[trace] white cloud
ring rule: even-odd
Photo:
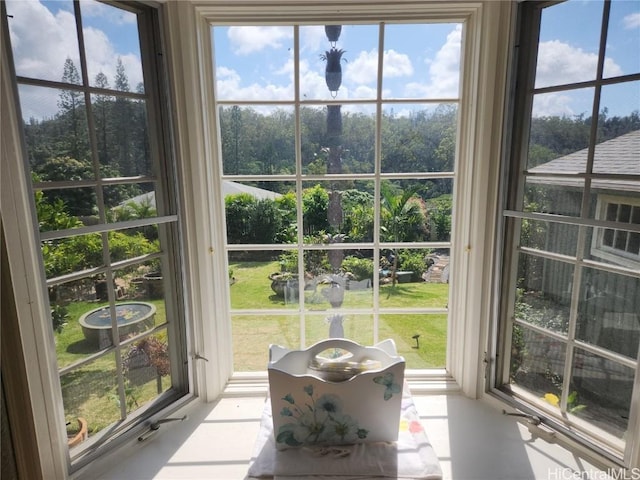
[[[143,79],[140,60],[137,54],[131,53],[123,54],[116,52],[107,35],[101,30],[94,28],[84,28],[85,47],[87,52],[87,67],[90,83],[93,83],[97,74],[101,72],[107,76],[110,88],[114,88],[116,74],[117,58],[121,59],[129,83],[130,91],[136,91],[136,87]]]
[[[461,49],[462,29],[462,25],[457,25],[455,29],[448,34],[445,44],[440,48],[433,59],[427,59],[426,62],[429,66],[429,83],[410,82],[406,84],[404,94],[409,97],[450,98],[457,98],[459,94],[460,60]]]
[[[241,85],[242,80],[239,74],[232,69],[224,67],[218,67],[216,71],[217,81],[216,86],[218,95],[220,99],[238,99],[259,101],[270,100],[291,100],[293,96],[292,84],[281,86],[272,84],[262,85],[255,83],[245,86]]]
[[[572,105],[574,103],[574,99],[567,95],[560,92],[553,92],[551,93],[536,95],[532,108],[532,116],[535,117],[558,116],[566,116],[571,117],[576,114]]]
[[[376,98],[377,93],[377,89],[375,87],[371,87],[363,85],[358,85],[353,91],[353,98],[364,99],[372,99]]]
[[[327,39],[323,26],[306,26],[300,28],[300,37],[301,51],[317,52],[318,51],[327,44]]]
[[[344,68],[344,78],[356,84],[366,84],[375,83],[377,79],[377,74],[378,54],[376,50],[371,50],[370,52],[363,51],[354,59],[348,61]]]
[[[595,79],[598,57],[596,53],[589,53],[558,40],[553,40],[539,43],[539,47],[535,86],[538,88],[548,86],[591,80]],[[604,70],[607,77],[622,75],[622,70],[611,58],[605,58]]]
[[[378,58],[378,52],[374,48],[372,51],[361,51],[357,58],[347,64],[345,70],[345,78],[354,83],[359,84],[374,84],[377,80]],[[406,54],[398,53],[392,49],[384,52],[384,68],[383,73],[385,78],[411,76],[414,71],[410,58]]]
[[[80,66],[74,14],[65,10],[59,10],[54,14],[39,2],[12,0],[7,2],[8,13],[14,16],[9,21],[10,32],[17,74],[32,78],[59,81],[62,77],[65,60],[70,57],[80,73]],[[117,58],[121,58],[129,83],[131,91],[135,91],[137,84],[142,81],[141,63],[137,53],[127,52],[117,52],[106,31],[93,27],[85,27],[83,31],[85,38],[89,77],[92,82],[97,74],[102,71],[107,77],[112,88],[114,84]],[[38,104],[27,106],[23,104],[23,115],[37,118],[52,117],[57,113],[58,90],[48,90],[40,88]],[[106,12],[105,27],[115,22],[119,15],[111,7],[107,9],[95,5],[91,2],[82,2],[82,8],[94,15]],[[131,13],[125,12],[121,19],[130,18]]]
[[[38,2],[8,1],[7,10],[12,17],[9,21],[9,26],[16,70],[17,75],[50,80],[61,80],[64,64],[67,57],[71,58],[78,68],[79,64],[79,56],[75,30],[75,21],[72,13],[60,10],[55,15]]]
[[[640,28],[640,12],[635,12],[625,16],[623,19],[623,24],[625,29],[631,29]]]
[[[292,38],[293,34],[293,30],[289,27],[273,27],[251,26],[244,26],[240,27],[230,27],[227,34],[230,41],[233,52],[238,55],[246,55],[264,50],[268,48],[278,48],[282,47],[282,41]]]
[[[393,77],[401,77],[413,75],[414,71],[410,58],[405,54],[399,53],[391,49],[384,52],[383,69],[384,77],[388,78]]]
[[[94,0],[80,0],[82,18],[93,17],[98,17],[114,25],[133,24],[137,23],[137,17],[134,13],[118,8],[112,7],[106,4],[98,2]]]

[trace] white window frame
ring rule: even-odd
[[[182,93],[185,108],[193,114],[179,122],[178,127],[186,135],[183,147],[192,154],[183,156],[190,162],[184,170],[198,173],[188,178],[190,198],[185,203],[200,206],[191,212],[194,249],[200,260],[193,266],[202,294],[195,292],[193,299],[200,317],[211,320],[200,326],[203,355],[210,360],[204,367],[207,379],[206,399],[216,398],[233,375],[230,322],[216,312],[227,310],[227,259],[224,253],[224,225],[222,220],[221,195],[216,179],[220,177],[217,146],[208,144],[209,132],[217,130],[214,102],[214,86],[210,30],[210,24],[273,24],[380,21],[385,19],[464,22],[467,41],[462,56],[461,93],[459,134],[461,139],[457,154],[458,172],[455,180],[459,195],[452,244],[462,246],[451,260],[453,277],[467,279],[457,295],[451,299],[446,368],[415,379],[414,385],[439,390],[460,389],[474,399],[483,393],[484,355],[491,307],[490,284],[496,217],[486,212],[496,212],[501,138],[496,134],[502,119],[508,48],[499,48],[509,41],[512,5],[508,2],[423,3],[374,1],[366,3],[347,1],[327,1],[322,5],[308,1],[276,2],[236,2],[210,1],[197,3],[193,9],[187,5],[170,3],[169,30],[182,37],[181,46],[174,53],[174,75],[191,88]],[[263,382],[265,376],[251,375],[241,380]]]
[[[604,260],[620,265],[635,268],[640,268],[640,253],[636,254],[631,253],[609,246],[603,244],[603,239],[606,228],[603,227],[596,228],[592,239],[591,254]],[[612,204],[619,205],[625,204],[636,208],[640,208],[640,198],[600,194],[597,199],[595,218],[606,222],[606,215],[607,207]],[[621,230],[612,229],[616,232]],[[629,222],[631,226],[634,223]]]
[[[513,223],[509,226],[506,219],[519,220],[523,219],[548,220],[575,225],[582,229],[592,227],[597,231],[608,222],[596,219],[573,218],[511,209],[523,196],[528,144],[528,132],[534,91],[534,80],[539,28],[536,24],[536,8],[541,9],[559,2],[544,2],[533,1],[518,3],[518,21],[513,24],[516,38],[510,76],[511,89],[518,83],[520,91],[526,93],[512,96],[506,106],[509,114],[504,125],[504,139],[512,144],[505,144],[503,165],[501,175],[504,179],[502,196],[504,220],[499,223],[500,236],[497,240],[496,246],[500,253],[496,256],[494,284],[496,288],[495,312],[488,358],[487,390],[490,397],[508,404],[530,418],[534,415],[549,421],[539,428],[529,422],[528,426],[532,434],[544,436],[550,434],[558,441],[598,463],[604,465],[628,468],[627,472],[640,468],[640,371],[637,360],[623,360],[619,363],[636,368],[627,433],[623,450],[621,440],[604,432],[593,435],[591,424],[577,418],[570,426],[555,410],[535,395],[516,385],[511,392],[507,392],[511,345],[511,331],[514,321],[513,309],[515,290],[508,285],[518,264],[512,259],[518,255],[517,242],[512,240],[519,237],[519,227]],[[576,250],[580,260],[570,260],[575,265],[592,263],[603,269],[624,274],[634,269],[623,266],[606,264],[583,259],[588,244],[584,244]],[[530,249],[520,247],[521,252],[540,254]],[[583,176],[597,180],[598,174],[590,173]],[[553,259],[555,255],[542,252],[540,256]],[[593,348],[596,354],[607,353],[604,349]],[[511,189],[506,188],[509,181],[515,187]],[[572,287],[579,288],[578,281]]]
[[[19,99],[15,72],[12,65],[8,30],[4,18],[0,23],[0,34],[4,42],[1,49],[2,73],[0,85],[0,101],[2,105],[1,168],[1,210],[14,294],[21,346],[16,347],[23,355],[15,360],[25,364],[26,377],[24,384],[8,386],[28,389],[21,394],[30,399],[31,411],[21,413],[32,420],[37,443],[27,455],[38,455],[42,478],[67,478],[71,475],[78,475],[103,454],[148,429],[149,418],[143,423],[135,413],[129,416],[124,430],[109,439],[104,436],[110,429],[97,434],[95,443],[71,458],[66,433],[60,376],[57,364],[54,335],[51,325],[47,285],[42,264],[41,241],[44,235],[40,235],[33,205],[33,187],[27,180],[31,178],[26,163],[21,129],[22,119],[18,111]],[[189,365],[186,373],[175,377],[177,391],[172,402],[152,413],[151,417],[160,418],[193,400],[191,366]],[[157,40],[156,21],[150,8],[140,2],[141,34],[146,41]],[[172,354],[172,361],[179,365],[175,371],[184,369],[176,353],[186,349],[191,335],[185,331],[185,323],[181,320],[165,328],[175,330],[181,346]],[[157,75],[162,67],[150,64],[145,66],[145,78]],[[169,263],[177,261],[173,254],[181,250],[175,237],[171,255],[166,255]],[[151,97],[155,107],[160,107],[159,97],[162,93],[152,88]],[[168,215],[158,221],[176,221],[179,215]],[[180,298],[185,291],[181,284],[178,294]],[[163,123],[161,128],[164,135],[167,124]],[[94,446],[101,444],[98,455]],[[161,116],[166,112],[153,111]],[[180,308],[173,302],[171,308]],[[146,53],[153,55],[150,47]],[[2,4],[2,14],[6,13]]]
[[[457,390],[474,399],[484,395],[485,355],[493,306],[492,268],[495,259],[500,159],[508,58],[514,7],[512,3],[487,0],[438,2],[328,0],[321,5],[312,0],[252,1],[200,0],[162,3],[158,6],[167,42],[164,56],[171,79],[172,120],[181,181],[181,207],[184,214],[183,234],[186,256],[183,273],[190,296],[185,300],[186,316],[194,321],[187,333],[192,346],[190,376],[194,395],[211,402],[220,396],[232,375],[231,324],[217,317],[219,302],[226,302],[226,258],[220,254],[224,231],[210,219],[223,217],[212,195],[220,195],[214,182],[215,152],[209,142],[210,132],[217,127],[213,113],[213,85],[210,40],[210,20],[285,23],[304,18],[313,23],[333,18],[345,23],[390,17],[412,21],[417,14],[424,18],[465,22],[467,40],[463,54],[461,95],[466,101],[460,105],[460,126],[459,173],[455,180],[460,191],[454,243],[462,246],[453,260],[451,274],[466,279],[466,285],[450,303],[451,326],[448,333],[447,370],[411,379],[413,392],[444,392]],[[33,228],[25,219],[31,219],[30,192],[22,162],[2,161],[2,221],[16,227],[5,231],[24,351],[32,353],[21,359],[27,367],[29,393],[38,441],[37,449],[44,478],[65,478],[67,474],[67,446],[55,400],[59,395],[59,380],[52,360],[55,356],[51,328],[44,319],[48,318],[45,285],[41,278],[40,249]],[[2,48],[2,159],[18,158],[20,149],[19,118],[12,107],[16,93],[7,68],[6,51]],[[93,463],[108,465],[114,461],[110,454]],[[127,455],[140,446],[134,438],[127,446]]]

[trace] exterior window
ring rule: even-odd
[[[626,433],[638,428],[628,420],[638,414],[638,349],[640,338],[640,269],[638,265],[640,204],[640,113],[640,61],[624,45],[640,41],[640,29],[632,20],[640,15],[637,4],[625,2],[589,2],[569,1],[561,4],[523,3],[516,92],[509,178],[504,215],[505,230],[501,350],[496,386],[523,409],[541,416],[545,422],[562,430],[619,462],[627,458],[637,439]]]
[[[25,144],[25,164],[30,175],[45,278],[51,313],[50,320],[60,386],[59,398],[67,425],[68,443],[72,471],[102,452],[102,446],[187,393],[183,320],[178,301],[181,283],[177,239],[178,216],[175,209],[173,168],[162,141],[159,104],[160,87],[154,58],[152,9],[123,9],[97,2],[37,2],[7,1],[7,9]]]
[[[623,265],[640,265],[640,233],[611,228],[598,228],[592,244],[592,255]],[[602,196],[598,198],[597,213],[597,219],[640,227],[640,199],[632,198]],[[640,135],[637,135],[638,139],[638,148],[640,148]]]
[[[449,277],[455,193],[462,27],[462,23],[394,23],[267,26],[213,25],[211,29],[216,86],[218,177],[226,214],[226,249],[229,272],[229,315],[232,327],[234,370],[239,371],[265,370],[270,343],[298,349],[329,337],[345,337],[368,345],[392,337],[410,369],[445,368],[449,298],[456,280]]]

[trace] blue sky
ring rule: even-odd
[[[291,100],[293,96],[293,27],[216,27],[212,29],[217,77],[217,91],[221,98],[255,101],[264,100]],[[383,97],[454,98],[458,96],[461,25],[450,23],[423,25],[387,25],[385,32]],[[7,0],[9,23],[18,74],[36,78],[60,80],[65,59],[70,56],[79,66],[78,46],[73,34],[72,1]],[[571,0],[565,4],[544,10],[536,86],[548,86],[594,78],[602,0]],[[134,15],[91,0],[81,0],[89,64],[89,76],[92,82],[98,72],[105,73],[113,87],[117,57],[123,61],[132,91],[142,78],[139,49]],[[377,66],[378,25],[345,25],[337,45],[344,50],[343,82],[336,98],[342,100],[374,98]],[[616,0],[612,6],[604,76],[640,73],[640,2],[636,0]],[[324,64],[319,55],[330,48],[321,25],[300,27],[300,84],[302,98],[321,100],[331,98],[324,81]],[[534,102],[534,115],[590,115],[593,91],[586,90],[538,95]],[[640,81],[622,86],[603,88],[603,107],[607,107],[610,115],[625,115],[640,108]],[[49,97],[43,92],[34,92],[32,102],[23,102],[23,115],[40,117],[55,114],[57,94]]]
[[[536,87],[552,86],[566,83],[592,80],[596,77],[597,58],[603,1],[587,0],[572,0],[563,4],[543,10],[536,81]],[[640,72],[640,0],[618,0],[612,2],[609,23],[609,32],[606,45],[604,76],[609,77]],[[572,92],[550,93],[537,96],[534,101],[534,115],[590,115],[594,89],[581,89]],[[606,107],[611,115],[627,115],[634,110],[640,110],[640,82],[634,82],[621,86],[604,86],[600,108]]]
[[[212,34],[216,70],[218,77],[217,87],[220,98],[228,100],[260,100],[265,99],[290,100],[294,99],[293,76],[293,27],[213,27]],[[458,98],[461,36],[461,24],[431,24],[427,25],[386,25],[383,64],[383,98]],[[343,100],[354,99],[375,100],[378,63],[378,44],[379,26],[375,25],[343,25],[336,48],[345,50],[341,64],[343,75],[342,85],[335,98]],[[320,56],[333,47],[326,37],[323,25],[300,26],[300,93],[303,100],[320,100],[332,98],[324,79],[325,63]]]

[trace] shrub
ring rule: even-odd
[[[283,217],[289,218],[289,213],[279,207],[275,200],[267,199],[258,199],[249,194],[244,193],[226,196],[225,201],[228,243],[256,243],[263,244],[276,243],[287,235],[283,228]]]
[[[63,328],[67,323],[69,316],[68,310],[65,306],[57,304],[51,305],[51,314],[53,327],[55,332],[60,333]]]
[[[413,272],[412,281],[419,281],[421,278],[423,273],[427,270],[428,266],[425,257],[425,251],[419,251],[415,252],[410,250],[401,250],[399,253],[399,260],[398,262],[400,270]]]
[[[305,233],[313,233],[321,231],[328,231],[330,226],[328,222],[328,217],[329,195],[326,189],[319,185],[305,189],[302,196],[303,204],[303,212]]]
[[[360,258],[353,256],[348,256],[344,258],[342,264],[342,268],[345,272],[349,272],[353,274],[356,278],[356,280],[362,280],[369,279],[373,278],[373,260],[364,258]]]

